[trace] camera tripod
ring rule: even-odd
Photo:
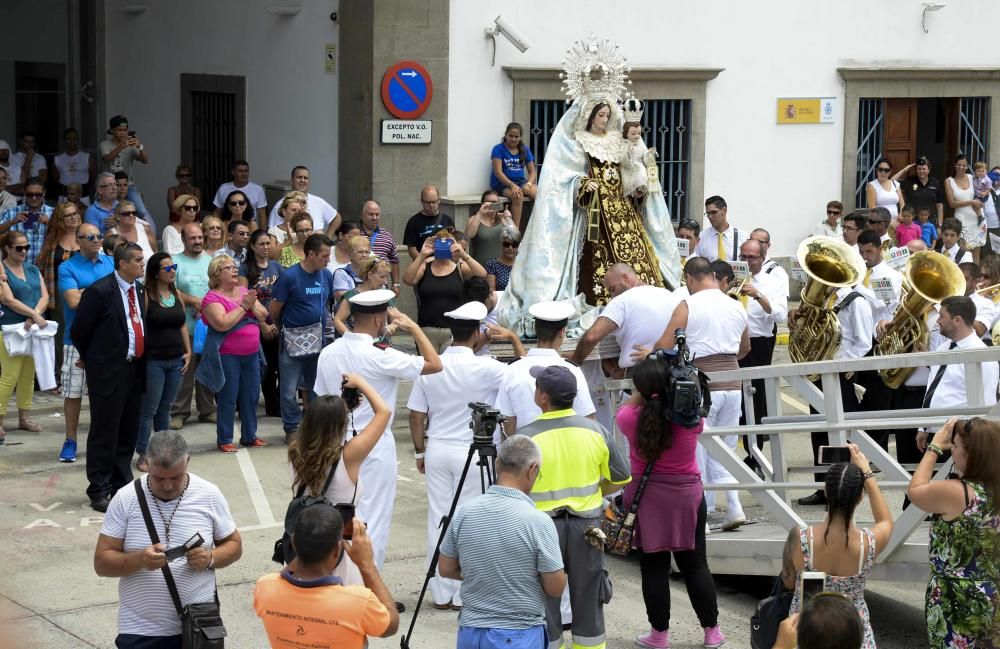
[[[430,581],[435,576],[440,553],[440,549],[459,502],[467,476],[473,463],[473,459],[478,452],[478,460],[476,464],[480,470],[481,491],[484,495],[488,486],[492,486],[496,480],[496,468],[497,446],[492,442],[492,432],[488,442],[480,439],[480,435],[476,434],[469,448],[467,459],[447,514],[442,519],[440,525],[441,531],[436,545],[408,628],[400,643],[401,649],[410,649],[409,640],[412,635],[420,609]]]

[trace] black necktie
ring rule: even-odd
[[[942,379],[948,365],[940,365],[938,370],[928,388],[922,404],[925,408],[929,407],[931,400],[935,391]],[[949,346],[948,350],[954,350],[957,346],[957,342],[952,342]]]

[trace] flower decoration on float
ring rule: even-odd
[[[588,37],[577,41],[568,50],[562,63],[563,71],[559,76],[563,83],[563,91],[567,96],[567,102],[573,102],[595,96],[618,98],[623,96],[628,86],[632,83],[628,78],[631,69],[628,65],[619,45],[611,42],[609,38],[601,38],[592,34]]]

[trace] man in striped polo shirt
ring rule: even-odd
[[[363,233],[370,241],[371,253],[387,261],[392,265],[390,271],[392,283],[391,288],[399,298],[400,285],[400,260],[397,249],[397,243],[392,233],[388,230],[380,226],[381,210],[380,204],[373,200],[368,200],[363,206],[361,213],[361,228]]]
[[[528,495],[540,474],[541,450],[531,439],[520,435],[512,435],[499,446],[496,462],[497,481],[486,493],[460,506],[448,528],[440,549],[439,570],[443,577],[462,580],[460,593],[463,604],[459,617],[458,649],[535,649],[545,646],[545,596],[558,598],[565,586],[566,580],[556,529],[550,517],[537,509]]]
[[[606,647],[603,607],[610,600],[611,590],[605,574],[603,548],[591,546],[587,537],[589,528],[599,527],[604,494],[616,491],[631,480],[630,469],[626,454],[610,434],[596,421],[578,415],[571,407],[577,392],[577,382],[570,370],[560,365],[531,367],[530,374],[536,379],[535,403],[543,412],[534,422],[519,429],[518,433],[532,438],[539,446],[546,463],[545,475],[536,480],[531,495],[538,509],[551,516],[556,527],[569,583],[569,596],[572,613],[572,649],[602,649]],[[559,597],[549,597],[546,603],[546,618],[549,647],[561,647],[563,631]]]

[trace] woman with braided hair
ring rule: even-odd
[[[804,571],[820,571],[826,573],[825,591],[842,593],[853,602],[864,624],[864,649],[876,649],[864,594],[867,578],[873,567],[875,557],[886,547],[893,529],[892,518],[867,459],[855,445],[849,443],[852,461],[831,466],[826,475],[825,490],[828,506],[827,518],[820,524],[803,529],[793,528],[789,533],[784,549],[781,575],[786,588],[795,590],[789,613],[798,613],[802,607],[798,586]],[[872,528],[858,529],[854,523],[854,513],[866,492],[876,521]]]

